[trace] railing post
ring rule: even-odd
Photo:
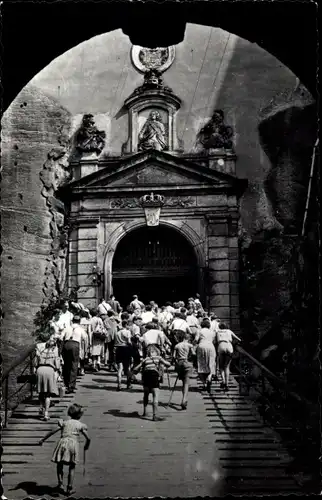
[[[239,376],[239,395],[242,395],[242,379],[243,375],[242,370],[242,357],[240,351],[238,354]]]
[[[5,380],[5,403],[5,410],[4,427],[8,426],[7,425],[8,419],[8,411],[9,389],[9,376],[7,376]]]
[[[33,372],[33,352],[31,352],[29,356],[30,362],[30,387],[31,401],[33,398],[33,382],[32,378]]]
[[[265,424],[265,396],[264,398],[265,390],[265,376],[262,370],[261,373],[261,383],[262,399],[262,410],[263,420]]]

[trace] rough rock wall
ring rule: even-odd
[[[70,114],[52,99],[44,95],[37,89],[29,85],[18,96],[4,115],[2,122],[2,160],[1,215],[2,219],[1,294],[3,314],[1,334],[4,369],[20,351],[25,349],[26,345],[33,342],[32,333],[34,329],[33,320],[43,301],[56,287],[56,278],[54,274],[53,254],[55,243],[59,237],[58,226],[63,224],[62,207],[55,201],[54,194],[57,185],[70,175],[66,169],[68,153],[68,143],[66,139],[70,128]],[[59,224],[53,223],[55,218]]]
[[[298,100],[296,92],[285,101],[277,102],[264,112],[259,127],[259,134],[262,146],[271,163],[264,185],[264,195],[269,203],[271,213],[270,224],[266,225],[259,220],[259,224],[251,236],[241,229],[240,233],[242,250],[241,302],[244,329],[249,341],[253,343],[256,352],[274,372],[287,373],[289,378],[295,378],[290,374],[301,357],[305,363],[312,362],[317,337],[314,333],[318,320],[313,303],[303,304],[317,290],[315,282],[306,283],[306,292],[303,288],[303,273],[317,276],[317,263],[316,258],[308,260],[308,255],[316,254],[315,248],[318,244],[315,222],[312,227],[312,215],[316,209],[311,212],[309,231],[313,230],[303,246],[299,239],[302,227],[313,149],[316,138],[317,117],[315,103],[310,99]],[[303,335],[300,331],[304,324],[310,325],[311,330],[306,337],[307,347],[305,350]]]

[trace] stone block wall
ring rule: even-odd
[[[209,281],[209,301],[210,311],[215,313],[235,331],[239,331],[240,328],[239,319],[239,248],[238,239],[236,235],[237,223],[237,212],[235,217],[220,218],[215,216],[212,218],[208,218],[208,259]]]
[[[99,299],[99,285],[95,268],[97,264],[97,243],[98,234],[95,220],[85,225],[83,224],[73,230],[70,236],[69,243],[68,272],[68,282],[69,290],[78,286],[77,299],[87,307],[91,308],[96,307]]]

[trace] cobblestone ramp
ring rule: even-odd
[[[286,467],[291,459],[276,433],[262,422],[253,405],[238,394],[238,386],[233,379],[228,393],[224,393],[217,382],[213,385],[211,394],[204,392],[198,379],[193,377],[187,412],[180,409],[181,391],[179,387],[174,391],[171,407],[166,407],[170,394],[166,379],[160,394],[160,415],[164,420],[157,422],[151,421],[152,411],[150,406],[148,419],[141,418],[143,397],[141,385],[135,384],[131,390],[116,391],[116,375],[103,370],[96,374],[87,374],[78,380],[77,392],[74,398],[68,397],[56,402],[51,409],[51,421],[43,422],[38,419],[38,405],[36,400],[20,406],[9,420],[8,428],[3,431],[3,484],[6,496],[11,500],[27,498],[47,498],[64,497],[55,493],[56,478],[55,465],[50,460],[56,440],[56,434],[41,447],[37,443],[49,430],[56,427],[58,418],[64,418],[68,406],[73,400],[85,406],[84,421],[88,426],[92,442],[86,457],[86,470],[80,463],[76,471],[75,485],[77,492],[73,497],[134,497],[161,496],[172,497],[223,496],[227,494],[262,495],[301,493],[294,479],[286,474]],[[172,371],[170,377],[172,387],[177,376]]]

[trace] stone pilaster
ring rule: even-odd
[[[229,285],[230,281],[229,250],[228,225],[226,218],[208,218],[208,255],[209,277],[209,299],[210,311],[215,313],[223,320],[229,321],[230,317],[230,289]]]
[[[230,305],[230,326],[233,331],[239,332],[240,328],[240,320],[239,297],[239,249],[237,232],[238,232],[238,213],[234,213],[229,217],[228,224],[228,229],[229,233],[228,244],[229,270],[229,283]]]
[[[72,231],[69,242],[69,253],[68,260],[69,262],[68,277],[69,290],[77,286],[79,287],[78,294],[78,300],[87,307],[91,308],[96,306],[99,298],[100,292],[98,280],[93,278],[97,276],[93,269],[97,266],[97,220],[93,219],[90,221],[78,221],[78,228]]]

